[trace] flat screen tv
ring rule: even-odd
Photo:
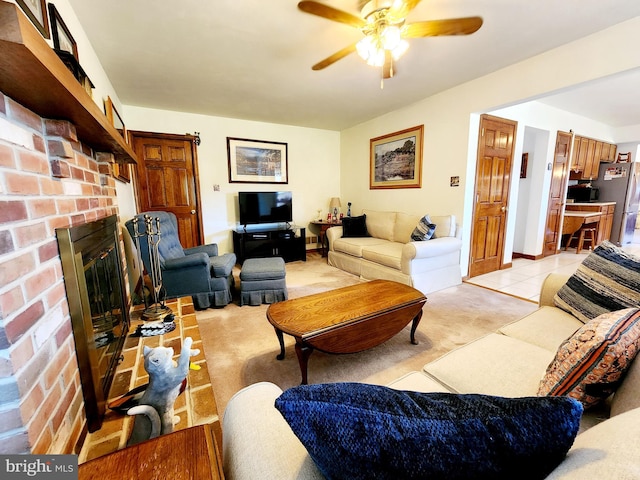
[[[292,193],[289,191],[279,191],[277,192],[239,192],[239,201],[240,223],[242,225],[269,223],[292,222]]]

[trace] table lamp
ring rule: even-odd
[[[334,222],[337,221],[338,210],[341,206],[341,203],[339,197],[332,197],[330,201],[330,208],[333,212],[333,216],[332,219]]]

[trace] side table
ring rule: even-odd
[[[326,230],[334,226],[341,226],[342,222],[339,220],[335,221],[336,222],[320,220],[311,222],[311,224],[320,228],[319,234],[318,235],[321,247],[321,251],[322,257],[326,257],[328,252],[328,243],[326,239]]]
[[[224,479],[221,456],[211,424],[204,424],[173,432],[95,459],[79,465],[78,476],[79,480],[99,479],[104,480],[116,480],[169,479],[173,480],[188,479]]]

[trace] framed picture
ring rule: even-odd
[[[128,142],[128,136],[126,127],[120,115],[114,106],[111,99],[108,95],[104,102],[105,108],[105,112],[107,119],[116,129],[124,139],[127,144]],[[116,161],[113,165],[113,176],[118,179],[124,182],[129,183],[131,179],[130,172],[130,166],[128,163]]]
[[[528,159],[528,153],[523,153],[522,156],[521,166],[520,173],[520,178],[525,178],[527,177]]]
[[[229,183],[277,183],[284,184],[288,183],[288,172],[287,143],[264,141],[227,137],[227,145],[229,176]]]
[[[56,8],[54,4],[48,4],[51,27],[51,32],[55,49],[64,51],[73,54],[76,60],[79,60],[78,55],[77,45],[70,32],[65,24]]]
[[[424,126],[420,125],[401,131],[375,138],[370,140],[370,189],[411,188],[421,188],[422,151],[423,147],[423,134]]]
[[[108,95],[104,102],[105,108],[105,114],[110,124],[116,128],[116,129],[124,139],[126,143],[128,143],[128,139],[126,127],[123,120],[121,116],[116,109],[110,97]]]
[[[46,0],[17,0],[17,3],[40,32],[44,38],[50,38],[49,25],[47,15]]]

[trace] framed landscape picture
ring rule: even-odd
[[[414,127],[379,137],[370,140],[370,189],[411,188],[421,188],[422,149],[423,145],[423,135],[424,125]]]
[[[288,183],[288,172],[287,143],[227,137],[227,144],[229,179],[229,183],[277,183],[284,184]]]
[[[17,3],[40,32],[44,38],[49,38],[50,36],[46,5],[46,0],[17,0]]]

